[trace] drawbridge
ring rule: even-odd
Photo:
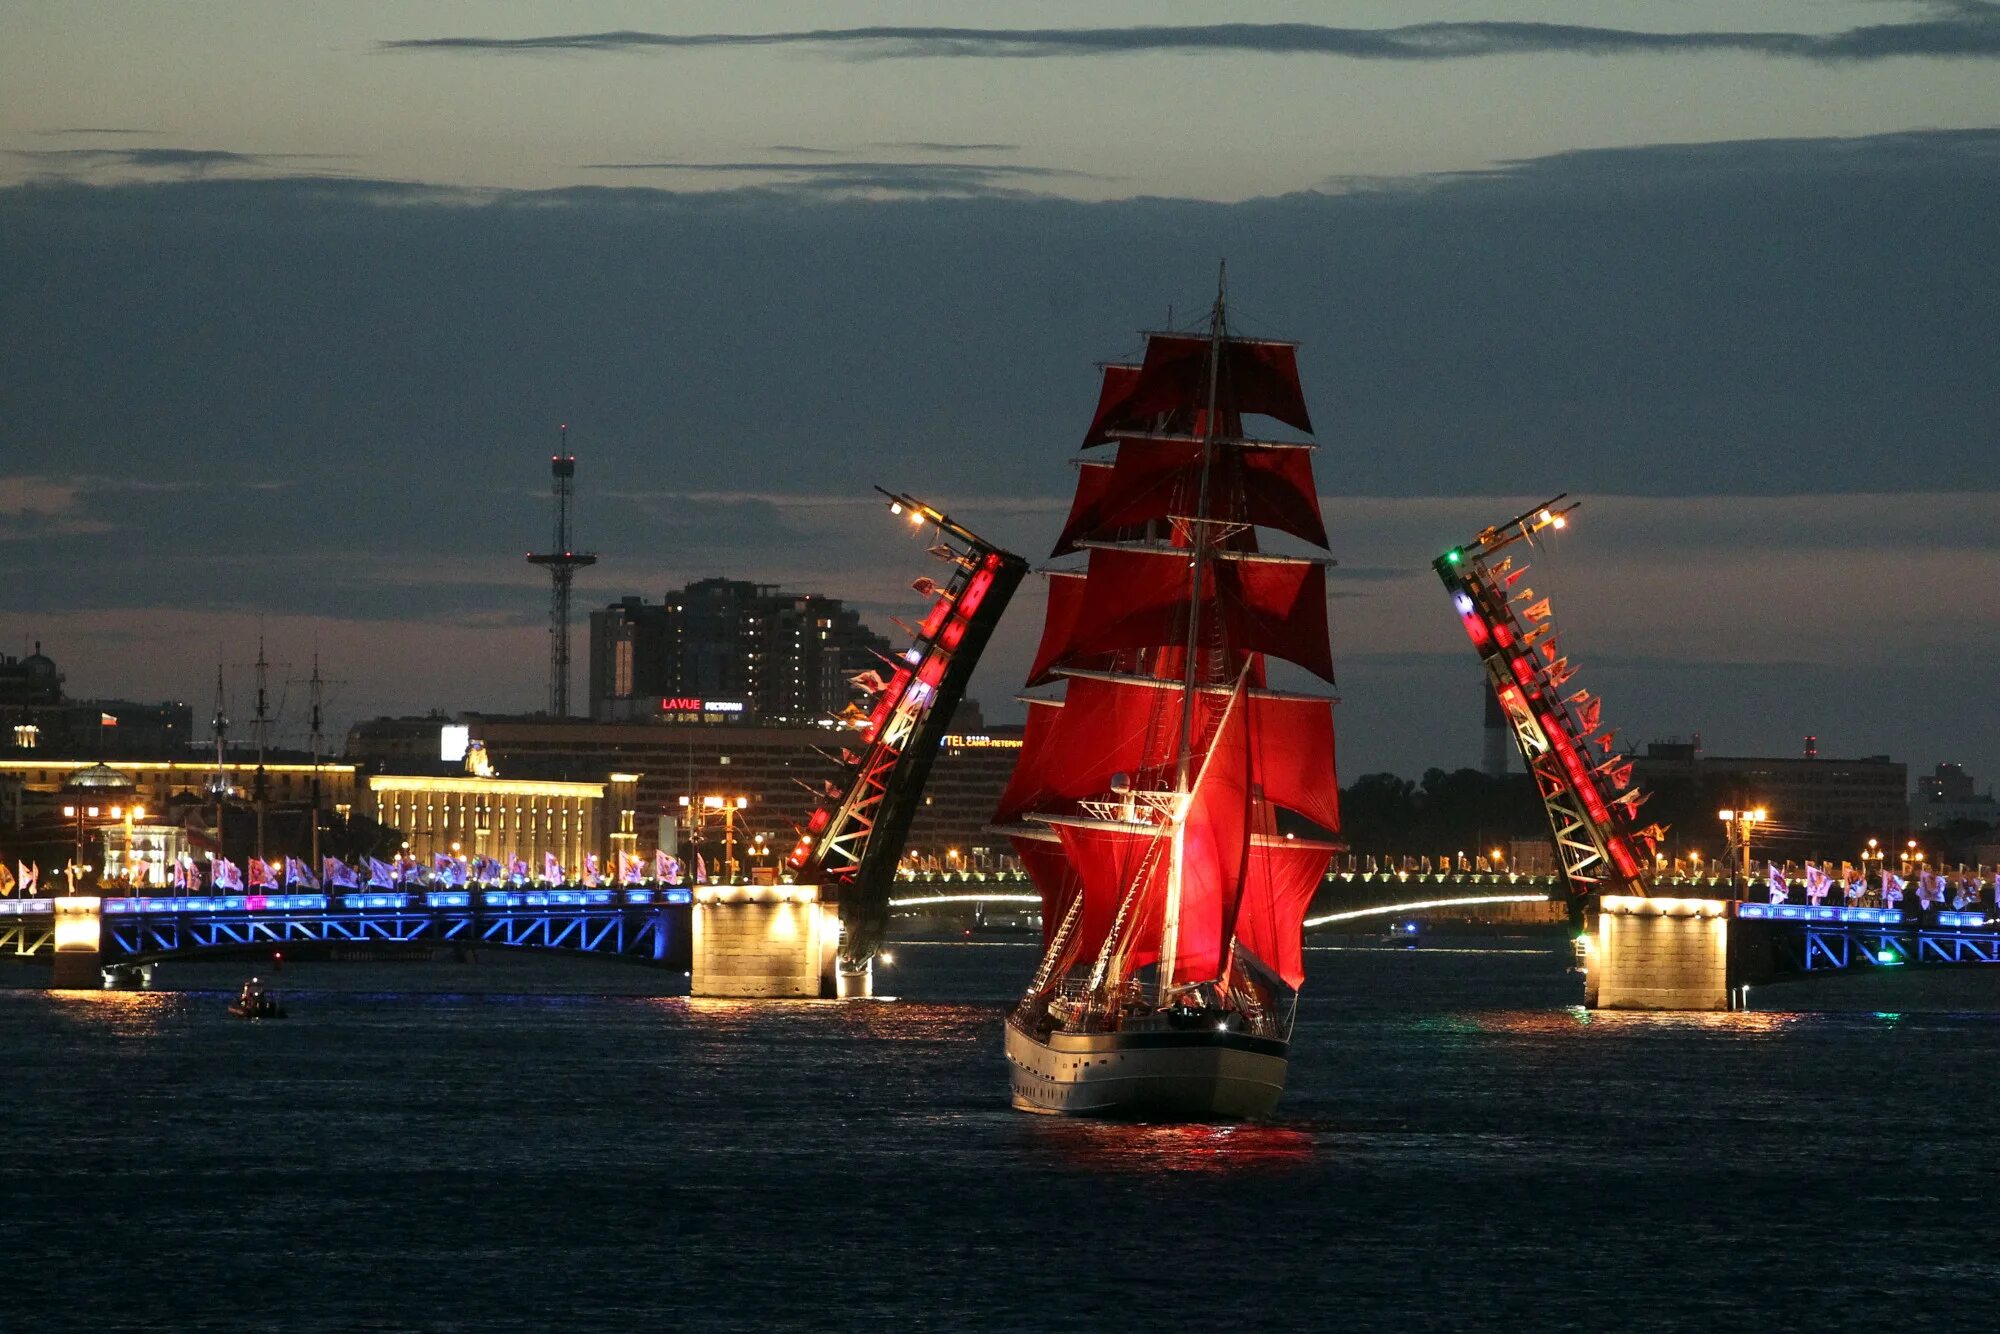
[[[1987,886],[1984,870],[1944,877],[1921,870],[1915,907],[1902,905],[1903,877],[1882,867],[1879,897],[1862,878],[1839,877],[1838,903],[1827,903],[1837,881],[1825,869],[1807,865],[1804,904],[1790,901],[1794,886],[1776,865],[1754,899],[1746,844],[1743,871],[1734,881],[1676,882],[1657,866],[1656,849],[1666,830],[1637,820],[1646,795],[1632,784],[1634,761],[1614,749],[1612,730],[1602,730],[1602,702],[1587,690],[1569,688],[1576,669],[1558,641],[1550,597],[1533,592],[1524,556],[1544,534],[1564,528],[1576,504],[1559,495],[1446,551],[1433,561],[1537,788],[1552,836],[1558,871],[1584,960],[1586,1004],[1603,1009],[1714,1010],[1745,1008],[1751,986],[1881,968],[2000,964],[2000,873]]]
[[[847,975],[865,973],[887,930],[891,895],[907,837],[938,748],[994,628],[1028,568],[1025,559],[992,544],[938,510],[906,494],[882,491],[891,513],[935,538],[928,553],[949,570],[942,580],[925,574],[912,587],[932,602],[922,622],[910,629],[911,643],[898,658],[855,679],[870,699],[847,720],[851,731],[839,757],[847,772],[845,788],[829,784],[828,803],[815,810],[786,860],[796,880],[817,884],[837,903],[841,925],[839,968]]]

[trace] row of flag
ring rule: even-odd
[[[1884,868],[1879,871],[1879,883],[1871,888],[1869,873],[1844,862],[1837,874],[1813,863],[1806,863],[1801,881],[1789,879],[1785,868],[1767,862],[1767,890],[1772,904],[1789,902],[1793,888],[1801,888],[1807,902],[1819,907],[1837,888],[1844,904],[1859,905],[1872,894],[1879,898],[1880,906],[1893,909],[1900,907],[1907,893],[1912,892],[1919,908],[1945,907],[1962,909],[1979,901],[1984,873],[1953,875],[1923,870],[1918,873],[1914,886],[1902,875]],[[2000,869],[1992,873],[1991,885],[1996,902],[2000,902]]]
[[[664,885],[707,884],[706,859],[697,853],[691,868],[662,850],[649,858],[620,851],[607,868],[596,854],[586,856],[578,874],[573,876],[553,853],[545,854],[539,876],[533,876],[528,861],[517,857],[506,863],[482,856],[464,857],[436,853],[428,862],[400,855],[390,862],[367,856],[355,867],[336,857],[325,857],[317,871],[301,858],[249,859],[242,866],[227,858],[201,860],[184,851],[167,870],[167,883],[177,891],[196,893],[206,890],[240,892],[323,889],[388,889],[409,886],[461,887],[581,884],[586,887]],[[19,862],[12,871],[0,863],[0,897],[36,894],[40,868]],[[151,862],[132,862],[125,880],[135,887],[148,887],[154,882]]]

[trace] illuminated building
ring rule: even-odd
[[[132,795],[140,804],[156,810],[165,810],[171,798],[206,798],[208,782],[216,772],[215,760],[188,760],[118,761],[118,771],[130,780]],[[101,767],[94,759],[0,758],[0,777],[16,779],[25,794],[59,794],[79,771]],[[266,782],[271,801],[278,804],[308,803],[316,768],[308,763],[265,764]],[[355,770],[352,764],[324,763],[316,767],[323,805],[337,810],[352,805],[355,799]],[[235,792],[246,792],[252,784],[258,767],[254,761],[230,761],[222,767]]]
[[[348,733],[345,762],[387,774],[417,773],[439,764],[441,734],[449,730],[457,756],[481,742],[499,774],[600,784],[611,770],[638,775],[631,797],[638,851],[644,855],[659,846],[678,847],[679,798],[712,793],[743,794],[751,799],[741,818],[746,837],[761,833],[786,842],[828,796],[823,785],[846,781],[838,759],[848,736],[839,728],[646,722],[603,722],[463,714],[455,720],[436,718],[376,719],[358,723]],[[1000,846],[985,827],[1017,754],[1018,729],[989,729],[947,738],[937,757],[908,844],[913,851],[940,858],[954,845],[970,860],[974,848]],[[975,723],[976,709],[959,715]]]
[[[364,814],[404,833],[410,854],[427,863],[435,854],[487,857],[508,864],[519,858],[539,876],[545,854],[553,854],[564,867],[576,871],[586,855],[596,855],[606,867],[618,849],[638,850],[633,797],[640,775],[619,771],[599,783],[458,774],[377,774],[366,778],[363,801]]]
[[[773,586],[711,577],[667,594],[658,605],[630,596],[591,613],[590,708],[593,721],[658,721],[779,725],[812,723],[839,713],[856,694],[850,679],[859,672],[880,668],[891,647],[836,598],[786,593]]]

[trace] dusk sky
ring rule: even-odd
[[[1226,256],[1237,329],[1298,339],[1331,538],[1343,776],[1478,762],[1481,677],[1427,561],[1438,551],[1558,490],[1585,506],[1528,582],[1554,597],[1567,651],[1629,745],[1698,731],[1717,754],[1890,753],[1921,773],[1945,759],[2000,778],[2000,4],[1693,0],[1158,4],[134,3],[10,0],[0,15],[0,652],[45,645],[77,693],[208,701],[218,658],[240,691],[259,631],[300,676],[319,652],[339,723],[388,711],[534,709],[546,696],[546,577],[521,559],[548,542],[547,459],[564,420],[579,462],[581,540],[604,558],[579,578],[576,693],[583,693],[583,608],[721,573],[848,597],[880,628],[916,612],[923,551],[873,503],[872,483],[916,493],[1039,561],[1057,532],[1101,361],[1136,353],[1142,329],[1197,315]],[[992,717],[1011,719],[1044,604],[1038,578],[1025,585],[973,687]]]

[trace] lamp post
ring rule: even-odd
[[[1739,867],[1740,885],[1747,886],[1751,878],[1751,841],[1754,827],[1768,819],[1766,807],[1741,809],[1724,808],[1718,812],[1719,819],[1723,822],[1731,861]]]
[[[729,881],[733,882],[739,879],[734,852],[734,826],[738,812],[747,808],[750,799],[746,796],[731,796],[708,794],[695,799],[685,796],[679,797],[679,805],[688,812],[687,819],[690,835],[694,834],[698,826],[697,821],[705,825],[707,819],[719,813],[724,825],[724,865]]]

